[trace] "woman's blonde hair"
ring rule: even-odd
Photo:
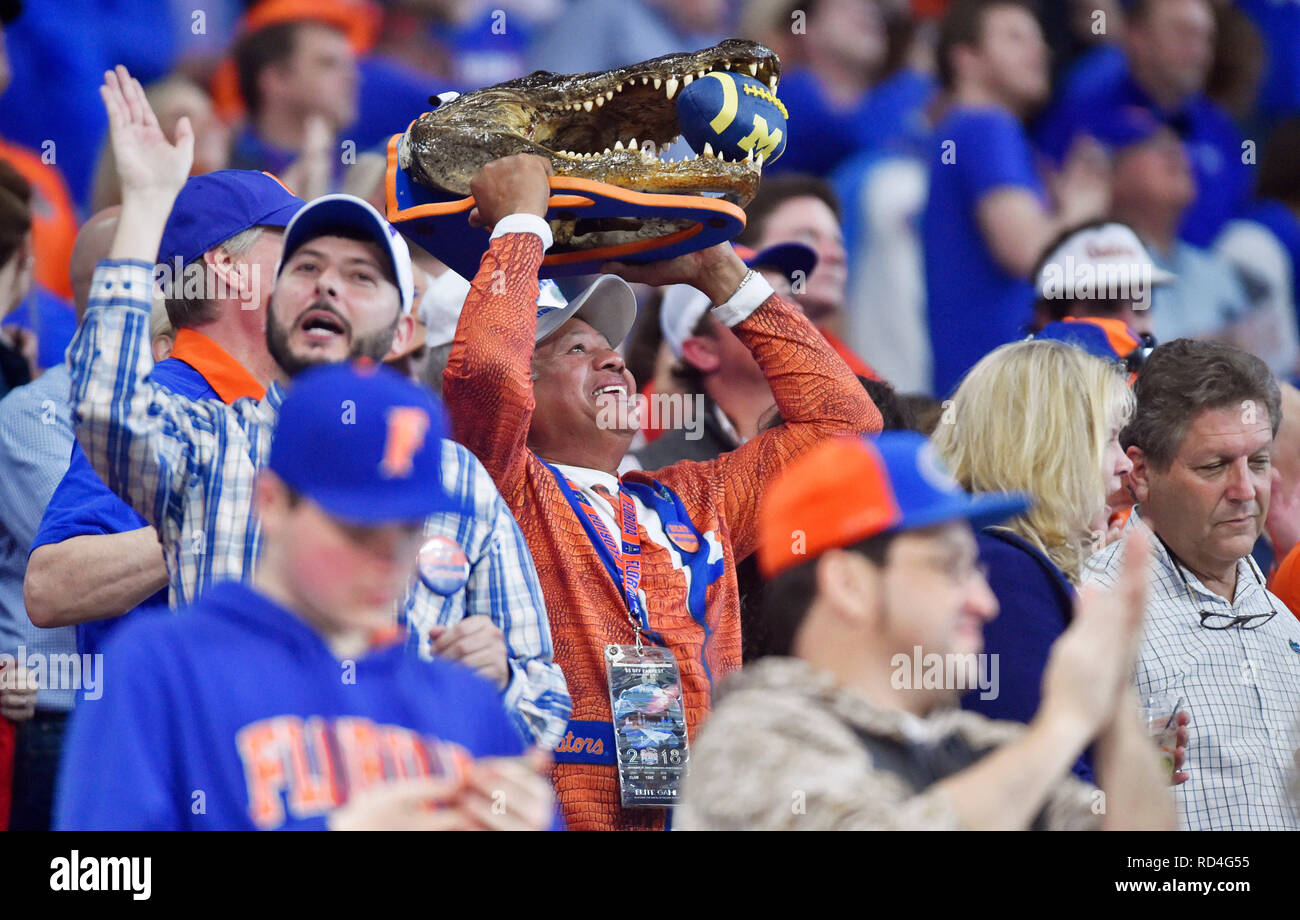
[[[1042,551],[1075,584],[1093,544],[1090,528],[1105,509],[1107,471],[1101,469],[1109,440],[1132,416],[1134,399],[1119,367],[1060,342],[1030,340],[1004,345],[985,356],[965,377],[931,439],[956,480],[971,492],[1017,491],[1029,494],[1035,503],[1028,512],[1002,525]]]

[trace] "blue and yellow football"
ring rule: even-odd
[[[713,154],[729,160],[744,160],[750,156],[771,163],[785,150],[788,132],[786,108],[773,91],[753,77],[724,70],[707,73],[683,88],[677,99],[678,120],[681,133],[697,153],[706,153],[706,143]]]

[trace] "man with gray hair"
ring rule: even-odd
[[[1143,528],[1154,536],[1146,627],[1135,676],[1140,696],[1170,695],[1193,714],[1184,768],[1190,780],[1175,789],[1185,829],[1300,829],[1287,792],[1296,749],[1295,720],[1300,708],[1300,624],[1265,586],[1265,577],[1249,555],[1264,526],[1270,500],[1271,448],[1281,417],[1278,386],[1262,360],[1225,344],[1177,339],[1154,349],[1136,383],[1137,410],[1121,439],[1134,466],[1129,479],[1138,503],[1127,529]],[[1116,542],[1091,558],[1085,580],[1109,586],[1119,577],[1120,553]]]

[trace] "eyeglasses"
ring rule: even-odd
[[[1248,630],[1259,628],[1276,616],[1277,612],[1269,598],[1270,613],[1264,614],[1235,615],[1197,610],[1201,627],[1212,630],[1223,630],[1235,627]],[[1199,607],[1179,559],[1158,534],[1157,538],[1168,554],[1183,583],[1193,607]],[[1260,577],[1254,566],[1247,564],[1268,599],[1268,594]]]

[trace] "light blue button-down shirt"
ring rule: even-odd
[[[30,667],[36,655],[47,667],[37,698],[38,709],[65,711],[73,707],[75,687],[53,686],[73,672],[61,664],[70,663],[77,652],[75,627],[41,629],[30,623],[23,598],[23,584],[30,547],[49,499],[67,468],[74,438],[68,407],[70,379],[66,365],[56,365],[30,384],[12,390],[0,403],[0,653],[14,655]]]

